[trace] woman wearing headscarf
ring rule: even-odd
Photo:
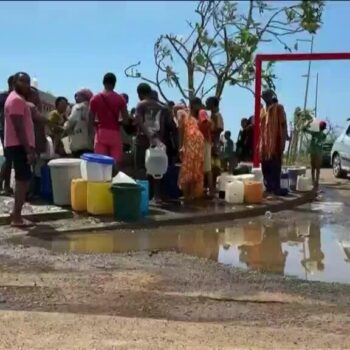
[[[202,133],[199,128],[198,123],[199,114],[202,108],[202,101],[198,98],[193,98],[190,102],[190,109],[189,111],[183,108],[175,108],[179,120],[180,140],[180,148],[181,166],[178,183],[180,188],[183,192],[186,202],[203,196],[204,174],[204,138]]]
[[[94,148],[94,134],[93,121],[90,116],[89,103],[93,95],[91,91],[87,89],[82,89],[75,93],[75,97],[76,103],[73,107],[67,121],[64,126],[65,131],[69,138],[70,144],[70,148],[74,157],[79,158],[82,154],[87,153],[92,153]]]

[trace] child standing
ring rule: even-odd
[[[327,126],[326,122],[321,121],[319,125],[319,131],[312,131],[305,127],[303,131],[311,135],[311,139],[309,151],[310,155],[311,167],[311,172],[314,189],[315,191],[319,191],[319,185],[320,171],[322,164],[323,149],[322,148],[323,144],[327,137],[327,136],[324,132]]]
[[[225,131],[224,136],[223,144],[222,161],[222,167],[224,171],[228,171],[231,175],[233,173],[235,158],[234,147],[234,143],[231,138],[231,132],[229,131]]]

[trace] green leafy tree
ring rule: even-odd
[[[320,28],[324,2],[319,0],[286,1],[288,2],[252,0],[246,3],[247,7],[246,12],[239,11],[237,2],[231,1],[202,1],[198,2],[195,12],[198,18],[195,22],[187,21],[189,32],[185,37],[174,34],[162,34],[157,40],[154,46],[155,77],[151,78],[144,76],[140,70],[141,61],[126,68],[125,73],[127,77],[137,78],[147,82],[156,87],[164,99],[168,101],[164,87],[176,88],[184,100],[196,96],[204,97],[209,94],[215,95],[220,98],[226,86],[230,85],[242,87],[252,91],[251,86],[255,76],[254,58],[260,43],[276,41],[286,50],[290,52],[298,48],[292,41],[295,34],[306,32],[314,34]],[[273,81],[275,77],[272,63],[267,63],[263,68],[263,81],[266,86],[274,87]],[[183,66],[186,73],[183,77],[178,71],[179,64]]]

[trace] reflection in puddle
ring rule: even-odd
[[[342,211],[344,204],[345,203],[339,202],[320,202],[316,203],[312,203],[311,206],[312,210],[317,211],[321,211],[325,213],[337,213]]]
[[[149,231],[113,232],[74,234],[59,236],[52,236],[41,239],[28,236],[12,242],[43,247],[59,252],[88,253],[118,253],[136,251],[174,251],[214,260],[224,264],[264,272],[290,275],[309,280],[315,280],[350,283],[350,232],[341,226],[335,225],[320,227],[319,223],[311,222],[282,226],[272,223],[268,225],[257,223],[236,227],[210,228],[199,228],[189,227],[180,232],[178,228]]]

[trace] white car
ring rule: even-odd
[[[331,157],[334,176],[337,178],[346,178],[350,170],[350,122],[348,122],[346,127],[337,139],[333,145],[331,152]]]

